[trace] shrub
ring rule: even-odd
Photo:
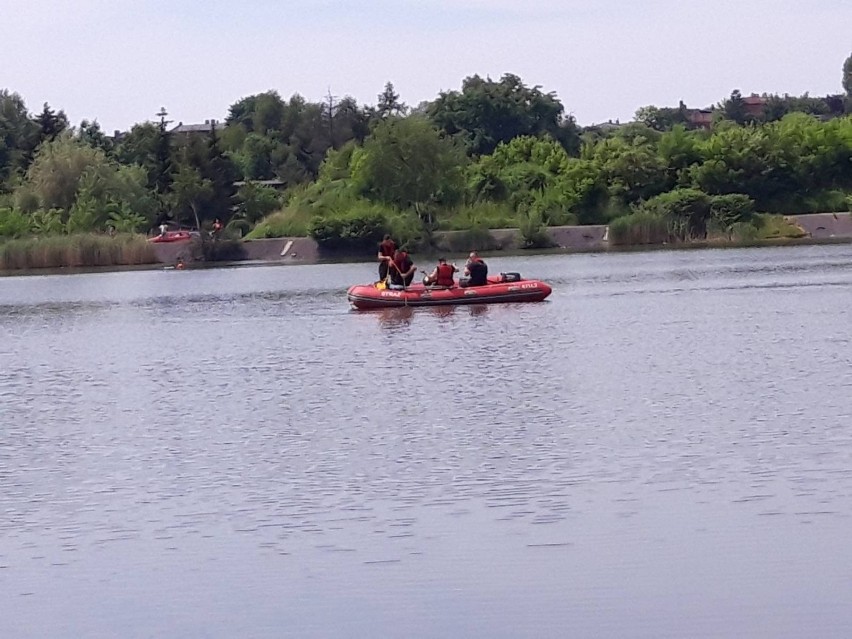
[[[345,215],[325,215],[314,218],[310,228],[310,234],[322,249],[333,250],[344,250],[361,251],[371,249],[377,245],[386,231],[387,225],[384,213],[368,205],[359,207]]]
[[[710,216],[710,197],[703,192],[696,189],[686,188],[680,188],[653,197],[640,204],[636,210],[643,213],[649,213],[665,219],[668,225],[669,233],[673,238],[683,241],[699,238],[705,238],[707,234],[707,226]]]
[[[451,211],[449,215],[443,216],[443,219],[439,218],[439,228],[450,230],[467,230],[477,228],[514,228],[518,225],[517,213],[508,203],[483,201],[463,206]]]
[[[711,196],[709,214],[713,224],[727,235],[728,239],[732,239],[735,227],[742,228],[742,224],[750,222],[754,215],[754,201],[745,194],[727,194]]]
[[[522,243],[522,247],[527,249],[546,248],[553,247],[555,244],[547,232],[540,213],[536,211],[530,210],[527,214],[523,216],[520,222],[519,227]]]
[[[669,241],[669,223],[664,217],[658,214],[646,211],[640,211],[617,218],[610,223],[608,237],[610,244],[617,245],[661,244]]]
[[[32,223],[30,217],[21,212],[11,208],[0,208],[0,237],[14,238],[23,236],[30,232]]]

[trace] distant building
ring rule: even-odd
[[[767,96],[762,96],[752,93],[751,95],[743,98],[744,109],[747,115],[757,118],[764,114],[764,108],[768,100]]]
[[[224,126],[218,121],[214,119],[212,120],[205,120],[205,122],[200,124],[184,124],[183,122],[179,122],[177,126],[170,130],[170,134],[190,136],[209,134],[214,130],[221,130]]]
[[[695,128],[709,129],[712,127],[713,113],[713,109],[685,109],[686,117],[689,125]]]

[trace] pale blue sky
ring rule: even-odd
[[[40,1],[0,0],[5,60],[0,68],[0,86],[21,94],[31,111],[38,112],[45,101],[66,111],[73,124],[96,118],[107,132],[153,118],[162,105],[174,120],[187,123],[224,118],[230,105],[244,96],[275,88],[285,98],[297,92],[316,102],[330,90],[336,96],[352,95],[361,103],[374,104],[386,81],[391,80],[408,105],[435,98],[441,90],[459,89],[463,78],[476,73],[496,79],[508,72],[558,95],[567,110],[583,125],[614,119],[629,120],[642,105],[675,106],[680,98],[690,106],[709,106],[733,91],[822,95],[841,92],[841,67],[852,51],[852,0],[644,0],[527,0],[349,0],[292,1],[108,0]]]

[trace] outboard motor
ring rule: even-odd
[[[522,279],[520,274],[515,272],[510,273],[500,273],[500,281],[505,283],[506,282],[517,282]]]

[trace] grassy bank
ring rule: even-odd
[[[13,239],[0,243],[0,270],[16,270],[45,268],[115,266],[149,264],[157,262],[153,249],[144,236],[133,234],[120,234],[113,236],[94,234],[77,234]]]

